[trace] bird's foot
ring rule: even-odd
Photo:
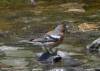
[[[50,49],[52,50],[48,50],[49,54],[54,55],[54,54],[57,55],[57,51],[59,50],[55,49]]]

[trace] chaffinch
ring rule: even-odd
[[[63,23],[59,23],[56,28],[48,32],[41,37],[42,38],[33,39],[29,40],[35,45],[41,45],[44,51],[51,53],[54,51],[52,49],[57,46],[63,41],[65,30],[66,25],[65,22],[61,22]]]
[[[32,43],[33,45],[39,45],[42,46],[42,47],[45,52],[49,52],[49,53],[52,53],[55,52],[55,51],[53,51],[54,46],[55,47],[62,43],[63,39],[64,39],[65,28],[69,28],[69,26],[68,25],[66,26],[66,24],[69,24],[69,22],[65,21],[60,23],[58,23],[57,27],[56,27],[54,29],[46,33],[41,37],[40,38],[36,38],[36,39],[30,39],[29,41],[26,41],[26,40],[20,41],[20,42]],[[57,50],[56,51],[57,51]]]

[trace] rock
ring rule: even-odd
[[[86,46],[87,51],[91,53],[93,52],[97,52],[95,53],[100,52],[100,38],[98,38],[95,40],[90,44]]]
[[[41,53],[38,59],[39,62],[45,64],[54,64],[61,61],[62,62],[63,62],[65,66],[75,66],[73,67],[78,66],[81,64],[80,61],[75,59],[70,56],[69,56],[67,52],[59,51],[56,52],[58,53],[50,54],[46,52],[47,53]]]
[[[100,68],[96,68],[95,71],[100,71]]]
[[[82,64],[79,60],[72,57],[66,52],[60,51],[58,51],[57,54],[58,55],[62,57],[62,61],[63,61],[65,66],[73,66],[71,67],[80,66]]]
[[[55,61],[56,63],[56,56],[58,56],[54,53],[55,54],[51,54],[47,52],[46,53],[42,53],[40,57],[39,55],[38,61],[41,63],[46,64],[54,64]],[[57,61],[58,63],[58,58]]]

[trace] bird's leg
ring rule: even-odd
[[[42,48],[44,52],[47,52],[51,54],[57,53],[58,49],[54,48],[47,47],[43,45],[42,44]]]
[[[46,46],[42,45],[42,48],[44,52],[47,52],[51,54],[51,52],[49,52],[49,50]]]
[[[58,48],[55,48],[54,52],[57,54],[58,50]]]
[[[50,47],[44,46],[42,48],[44,52],[46,52],[50,54],[54,54],[53,53],[52,49],[48,48]]]
[[[52,54],[54,53],[53,50],[48,47],[49,48],[46,48],[49,53]]]
[[[51,54],[55,54],[56,52],[56,55],[58,50],[55,48],[47,48],[47,51]]]
[[[42,46],[42,50],[45,52],[47,52],[46,48],[43,44]]]
[[[53,52],[49,47],[45,47],[45,52],[48,52],[49,54],[53,54]]]

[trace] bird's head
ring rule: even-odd
[[[62,23],[66,32],[72,32],[70,31],[74,30],[74,25],[72,21],[63,21]]]
[[[69,31],[70,28],[72,28],[72,22],[66,21],[61,21],[63,22],[58,22],[58,24],[56,25],[58,25],[55,29],[55,30],[63,32],[67,31],[65,30]]]

